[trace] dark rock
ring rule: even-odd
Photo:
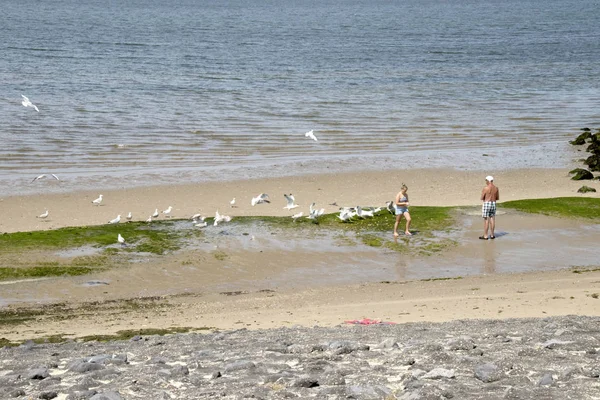
[[[45,400],[50,400],[55,398],[58,397],[58,393],[54,391],[47,391],[49,392],[44,392],[40,393],[39,397],[37,398]]]
[[[575,139],[571,141],[569,141],[570,144],[575,145],[582,145],[586,143],[586,140],[590,138],[592,134],[589,128],[582,128],[583,132]]]
[[[577,192],[580,193],[596,192],[596,189],[594,188],[589,187],[584,185],[580,188],[579,188]]]
[[[50,376],[50,375],[47,368],[43,367],[39,368],[37,368],[29,371],[26,375],[27,379],[42,380]]]
[[[593,174],[589,171],[585,169],[579,168],[577,168],[570,171],[569,170],[569,174],[574,175],[570,178],[573,180],[589,180],[593,179]]]
[[[592,154],[584,160],[583,164],[587,165],[590,171],[600,171],[600,155],[596,154]]]

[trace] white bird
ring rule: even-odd
[[[286,197],[287,202],[286,206],[284,208],[288,210],[298,207],[299,206],[295,204],[295,200],[294,196],[290,193],[289,195],[284,194],[285,199]]]
[[[100,205],[103,200],[103,196],[101,193],[98,198],[92,201],[93,204],[96,205]]]
[[[152,214],[151,217],[150,215],[146,221],[147,223],[151,223],[152,221]]]
[[[31,181],[32,183],[38,180],[43,179],[46,177],[46,174],[42,174],[36,177]]]
[[[197,221],[199,219],[202,221],[205,219],[202,217],[200,213],[197,213],[193,215],[190,219],[193,221]]]
[[[26,96],[22,95],[23,99],[22,101],[22,105],[26,107],[30,107],[34,108],[38,113],[39,111],[38,107],[33,104],[32,103]]]
[[[230,205],[232,208],[235,207],[236,200],[235,196],[230,202]]]
[[[311,219],[314,223],[318,222],[318,217],[322,216],[325,212],[324,208],[319,209],[315,209],[314,207],[316,203],[312,202],[310,206],[310,212],[308,216],[305,218]]]
[[[231,221],[231,217],[229,216],[219,214],[218,210],[217,209],[215,216],[214,222],[214,226],[219,226],[217,225],[221,222],[227,222]]]
[[[314,141],[318,141],[318,140],[314,134],[313,130],[311,130],[305,133],[305,137],[307,137],[313,139]]]
[[[386,208],[391,214],[395,214],[395,212],[394,201],[387,201],[386,204]]]
[[[44,213],[39,215],[39,216],[36,217],[39,218],[43,219],[48,217],[49,213],[50,212],[46,209]]]
[[[299,212],[299,213],[292,215],[292,218],[294,222],[297,222],[295,221],[303,216],[303,212]]]
[[[356,214],[359,218],[372,217],[373,217],[373,211],[371,210],[364,210],[359,206],[357,206],[356,209]]]
[[[347,222],[351,220],[352,216],[351,212],[347,211],[349,210],[342,209],[337,217],[343,222]]]
[[[120,244],[121,242],[121,245],[125,245],[125,240],[119,232],[117,239]]]
[[[50,175],[58,181],[60,181],[59,177],[55,174],[52,174]]]
[[[129,212],[126,218],[127,220],[131,220],[132,218],[132,212]]]
[[[159,214],[158,209],[155,209],[155,212],[150,216],[156,218],[160,215]]]
[[[270,199],[267,193],[262,193],[257,196],[253,198],[252,197],[251,204],[252,206],[263,203],[270,203]]]
[[[115,224],[119,223],[121,219],[121,215],[118,215],[117,217],[113,219],[108,222],[110,224]]]
[[[172,206],[169,206],[167,209],[162,211],[163,214],[165,214],[165,217],[170,217],[170,215],[172,210]]]
[[[208,225],[207,222],[203,221],[202,222],[196,223],[195,222],[194,226],[202,228],[202,227],[206,227]]]

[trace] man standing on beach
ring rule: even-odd
[[[486,176],[486,185],[482,191],[481,198],[483,202],[482,209],[482,216],[484,219],[484,235],[479,237],[479,239],[486,240],[491,239],[495,239],[495,225],[496,203],[499,199],[499,189],[494,185],[492,176]],[[490,232],[490,236],[488,236],[488,229]]]

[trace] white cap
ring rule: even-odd
[[[492,176],[489,175],[485,177],[486,181],[490,181],[490,182],[494,180],[493,176]]]

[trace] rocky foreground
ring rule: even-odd
[[[600,399],[600,317],[568,316],[541,319],[456,321],[448,323],[419,323],[395,325],[350,325],[331,328],[316,327],[310,328],[296,327],[257,331],[241,330],[212,333],[197,333],[162,336],[136,337],[128,341],[98,342],[70,342],[58,344],[36,344],[29,342],[17,347],[0,349],[0,398],[117,400],[122,399],[311,399],[579,399]]]

